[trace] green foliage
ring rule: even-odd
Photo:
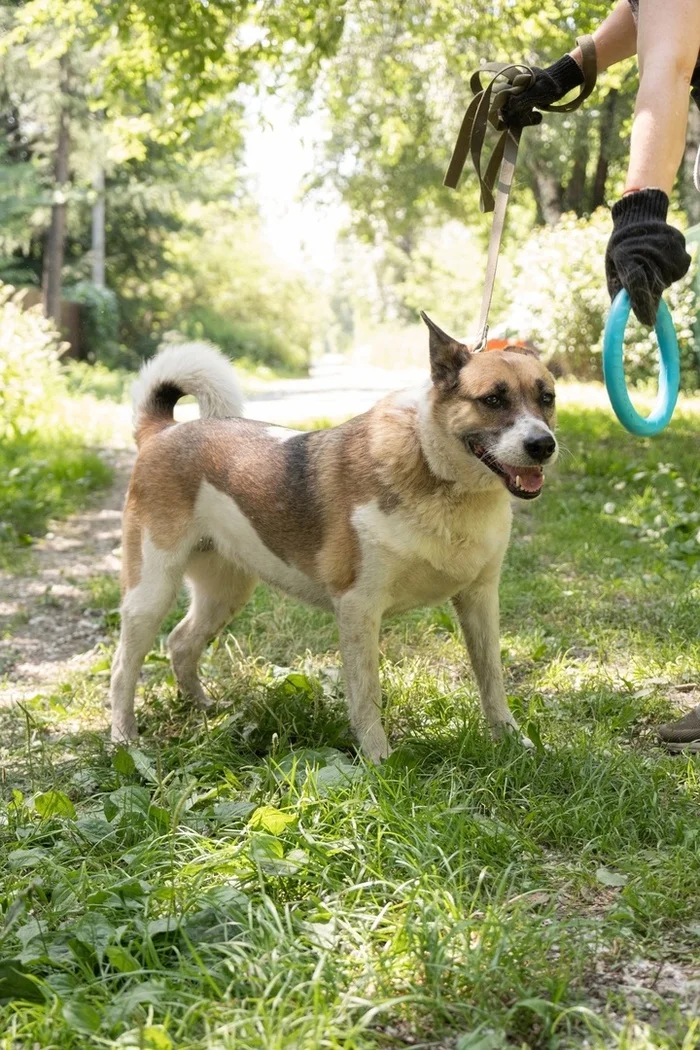
[[[582,379],[601,378],[602,333],[610,303],[604,276],[604,252],[611,229],[608,210],[599,210],[588,220],[565,216],[557,226],[535,229],[513,254],[508,286],[511,303],[505,314],[507,328],[518,335],[530,339],[547,355],[553,355],[564,371]],[[696,389],[700,380],[693,331],[698,306],[694,286],[694,267],[688,276],[671,287],[665,297],[672,313],[680,347],[682,380],[686,389]],[[632,316],[628,329],[625,351],[626,373],[630,382],[646,381],[656,374],[658,358],[655,335],[640,326]]]
[[[33,431],[50,413],[50,399],[61,393],[63,386],[58,359],[63,347],[52,323],[46,320],[38,307],[26,311],[21,308],[21,294],[8,286],[0,285],[0,437],[6,439]]]
[[[66,360],[61,367],[69,393],[78,396],[89,395],[97,399],[118,402],[124,402],[134,378],[132,371],[109,367],[98,362],[92,364],[82,361]]]
[[[88,360],[114,367],[125,366],[124,356],[119,346],[119,322],[117,300],[115,293],[107,288],[84,281],[64,289],[64,298],[81,306],[81,335],[83,342],[82,349]]]
[[[21,295],[6,286],[0,286],[0,559],[7,561],[16,543],[26,544],[44,531],[50,518],[68,513],[80,505],[87,493],[107,483],[112,474],[96,454],[83,448],[84,439],[76,434],[75,419],[66,420],[62,402],[67,393],[64,376],[58,360],[62,345],[54,328],[35,307],[27,312],[21,309]]]
[[[286,268],[274,256],[272,247],[262,237],[255,224],[228,216],[218,208],[212,208],[200,215],[197,232],[173,237],[169,249],[177,271],[171,274],[167,293],[178,308],[171,324],[188,336],[209,339],[231,356],[253,363],[299,370],[308,365],[313,349],[322,347],[327,318],[324,299],[308,280]]]
[[[51,519],[64,517],[80,507],[90,493],[105,486],[111,480],[111,471],[95,452],[85,449],[80,438],[69,428],[46,425],[34,433],[11,436],[0,443],[0,563],[11,563],[16,547],[29,545],[34,537],[42,535]]]

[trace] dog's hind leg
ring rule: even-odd
[[[202,688],[197,671],[199,659],[205,647],[248,601],[257,583],[257,579],[214,551],[194,553],[185,567],[185,576],[191,592],[191,602],[187,615],[174,629],[167,640],[179,689],[204,709],[212,703]]]
[[[381,718],[381,691],[379,675],[379,650],[378,641],[381,618],[381,613],[357,595],[345,593],[336,604],[336,615],[338,624],[346,694],[350,720],[362,750],[370,760],[376,763],[390,754],[390,749]]]
[[[497,576],[476,584],[471,588],[454,596],[452,600],[461,625],[480,693],[482,711],[491,731],[491,735],[496,739],[509,729],[518,731],[518,725],[508,706],[503,681],[500,651],[498,581]]]
[[[159,628],[173,602],[182,579],[184,557],[176,553],[160,550],[147,538],[138,551],[139,563],[137,573],[132,567],[124,574],[125,590],[121,608],[121,626],[119,643],[113,661],[110,691],[112,714],[112,740],[116,742],[134,741],[138,735],[134,711],[134,697],[141,666],[155,639]],[[129,552],[125,543],[125,558]]]

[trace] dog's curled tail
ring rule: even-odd
[[[228,359],[210,343],[187,343],[168,347],[160,352],[142,368],[132,390],[134,436],[138,447],[150,436],[173,423],[175,403],[185,395],[193,395],[198,402],[201,418],[224,418],[240,416],[242,412],[243,396],[237,379]]]

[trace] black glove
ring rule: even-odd
[[[687,273],[691,260],[686,250],[684,235],[666,222],[669,199],[664,191],[657,189],[643,189],[625,195],[612,206],[613,231],[607,246],[605,264],[608,290],[612,299],[624,287],[628,292],[633,310],[640,322],[650,327],[654,325],[660,299],[664,290]]]
[[[501,110],[502,119],[507,126],[513,128],[521,128],[541,123],[543,115],[532,107],[547,106],[558,101],[575,88],[584,83],[584,75],[577,62],[568,54],[544,70],[534,66],[535,80],[531,87],[516,95],[509,96]]]

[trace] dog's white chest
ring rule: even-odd
[[[444,514],[432,524],[429,515],[421,520],[414,514],[400,511],[383,513],[375,502],[358,507],[353,516],[353,522],[360,538],[363,551],[363,562],[379,588],[385,588],[389,609],[396,610],[441,602],[473,582],[487,566],[502,560],[509,538],[511,517],[509,503],[499,501],[492,510],[485,512],[482,507],[472,516],[462,514],[446,520]]]

